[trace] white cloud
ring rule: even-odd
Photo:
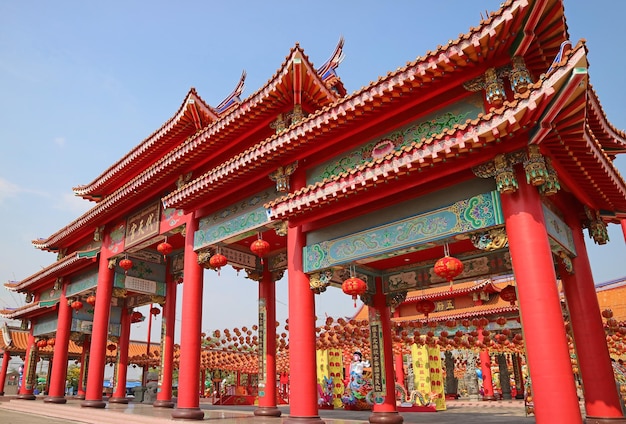
[[[64,137],[55,137],[53,140],[54,144],[55,144],[60,147],[65,147],[66,143],[66,141]]]
[[[59,210],[71,212],[72,214],[81,215],[94,206],[94,203],[77,196],[71,193],[63,193],[58,199],[54,207]]]
[[[7,180],[0,177],[0,204],[6,199],[14,196],[21,191],[20,187],[14,184]]]

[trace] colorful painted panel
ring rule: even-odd
[[[194,235],[194,250],[200,249],[217,243],[228,238],[236,236],[258,228],[269,221],[265,208],[261,206],[247,213],[198,230]]]
[[[70,297],[78,294],[84,291],[88,290],[97,286],[98,274],[97,270],[94,270],[87,273],[81,275],[73,279],[72,283],[69,284],[66,289],[66,297]]]
[[[182,209],[166,208],[163,212],[161,217],[160,230],[161,233],[165,233],[185,223],[184,218],[184,213]]]
[[[389,293],[424,288],[436,283],[441,283],[445,281],[443,278],[435,274],[432,262],[412,264],[401,271],[383,277],[383,293]],[[503,249],[498,251],[486,253],[478,257],[468,258],[463,258],[464,270],[456,279],[460,280],[490,275],[495,275],[512,272],[512,264],[509,251]]]
[[[503,219],[498,192],[494,191],[459,201],[446,207],[347,236],[311,245],[304,248],[304,269],[306,273],[381,254],[410,246],[503,224]]]
[[[124,245],[126,229],[126,224],[123,222],[114,226],[110,233],[109,242],[107,249],[114,254],[116,254],[124,251]]]
[[[484,112],[482,99],[480,95],[476,94],[460,102],[437,111],[396,131],[389,133],[355,149],[340,157],[337,157],[312,171],[307,178],[307,184],[313,184],[348,171],[370,161],[383,157],[390,153],[413,143],[421,143],[422,141],[453,127],[458,124],[463,124],[469,119],[475,119],[479,114]]]

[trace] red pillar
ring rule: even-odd
[[[76,398],[81,400],[85,400],[85,394],[89,357],[89,352],[91,340],[89,335],[85,334],[82,346],[81,359],[81,364],[79,377],[78,388]]]
[[[273,280],[272,273],[269,271],[267,261],[264,261],[262,278],[259,284],[259,327],[263,325],[263,331],[264,339],[262,342],[265,348],[264,351],[259,351],[259,375],[258,408],[254,411],[254,415],[259,416],[267,416],[280,417],[281,411],[277,408],[276,377],[276,326],[274,325],[276,318],[275,283]]]
[[[58,311],[58,323],[55,337],[54,354],[51,370],[48,395],[43,402],[52,403],[58,403],[62,404],[67,402],[65,395],[67,376],[68,348],[71,325],[72,310],[65,295],[67,284],[63,284],[62,294],[59,300]]]
[[[163,308],[162,325],[162,340],[161,344],[162,348],[161,362],[161,366],[157,397],[156,401],[153,404],[154,407],[173,408],[175,403],[172,400],[172,384],[174,351],[175,321],[177,290],[177,282],[173,280],[170,273],[167,271],[166,292],[166,300]]]
[[[317,391],[316,348],[315,317],[315,305],[314,292],[310,289],[308,277],[303,270],[303,249],[306,244],[306,238],[301,226],[295,226],[289,225],[287,237],[288,272],[288,288],[289,304],[288,309],[290,333],[289,345],[290,349],[289,363],[290,369],[290,416],[283,422],[298,423],[323,423],[318,414]],[[292,189],[297,190],[305,185],[306,181],[304,172],[299,169],[292,175]]]
[[[620,222],[623,234],[623,235],[626,241],[626,219],[621,219]]]
[[[492,376],[491,369],[491,358],[489,352],[487,348],[482,348],[479,354],[480,364],[482,374],[483,386],[483,395],[482,399],[486,401],[489,400],[495,400]],[[484,339],[483,331],[486,330],[482,327],[477,327],[478,335],[478,339],[481,343]]]
[[[174,419],[187,419],[200,420],[204,419],[204,413],[199,407],[199,397],[198,386],[200,374],[200,362],[202,311],[203,285],[203,270],[197,260],[197,255],[193,248],[194,233],[198,230],[198,220],[189,215],[186,227],[184,258],[184,275],[182,309],[181,338],[179,376],[177,408],[171,414]]]
[[[517,285],[517,291],[525,340],[537,422],[544,422],[569,424],[582,423],[582,419],[574,382],[553,262],[545,224],[541,200],[536,188],[527,184],[525,174],[518,171],[519,188],[515,193],[502,195],[501,199],[512,262]]]
[[[11,358],[10,354],[5,350],[3,353],[2,365],[0,369],[0,396],[4,396],[4,389],[6,381],[6,377],[8,369],[8,363],[10,362]]]
[[[396,383],[405,388],[404,364],[402,352],[394,355],[394,361],[395,373]],[[400,317],[399,309],[394,310],[394,317]]]
[[[130,310],[124,306],[121,311],[120,332],[120,336],[118,346],[118,351],[116,367],[116,378],[114,379],[116,383],[115,391],[109,401],[111,403],[118,403],[127,404],[128,400],[126,397],[126,388],[130,339],[130,329],[131,323],[130,314]]]
[[[104,376],[104,369],[106,362],[106,348],[108,337],[110,310],[112,295],[114,272],[114,268],[109,268],[109,257],[110,253],[107,247],[110,243],[110,236],[106,232],[99,256],[99,264],[96,302],[94,306],[94,314],[91,338],[90,355],[87,384],[85,399],[80,406],[87,407],[103,408],[107,405],[102,399],[102,395]]]
[[[572,260],[573,270],[572,274],[566,271],[564,265],[560,263],[559,270],[570,318],[584,391],[585,409],[588,421],[593,416],[594,423],[603,418],[613,418],[610,422],[616,422],[614,418],[623,416],[618,392],[615,384],[612,365],[606,342],[602,320],[591,268],[588,257],[581,224],[579,218],[572,213],[573,208],[567,208],[566,223],[572,231],[573,240],[577,256]]]
[[[33,394],[36,378],[36,366],[38,355],[38,351],[33,334],[32,321],[31,323],[31,327],[28,338],[28,343],[25,355],[24,368],[20,388],[17,397],[18,399],[29,400],[35,400],[36,396]]]
[[[492,372],[491,371],[491,358],[488,349],[484,349],[480,351],[479,357],[481,364],[481,368],[483,380],[483,401],[496,400],[494,393]]]
[[[399,424],[403,422],[403,417],[397,412],[396,405],[393,354],[390,313],[382,287],[382,279],[377,277],[375,282],[376,292],[373,297],[373,304],[369,309],[370,341],[371,359],[373,379],[372,383],[374,392],[374,402],[369,420],[370,423],[392,424]]]

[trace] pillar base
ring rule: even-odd
[[[493,401],[497,400],[495,396],[483,396],[482,400],[485,401]]]
[[[325,422],[318,416],[304,417],[288,416],[288,417],[282,420],[283,424],[325,424]]]
[[[173,411],[171,415],[173,419],[201,420],[205,419],[204,418],[204,412],[199,408],[178,408]]]
[[[619,424],[626,423],[626,417],[593,417],[587,416],[585,419],[585,424]]]
[[[35,400],[36,398],[37,397],[33,394],[19,394],[15,397],[18,399],[25,400]]]
[[[108,399],[109,404],[110,403],[121,404],[128,404],[129,402],[128,398],[124,397],[112,397]]]
[[[101,400],[86,400],[82,402],[81,403],[81,407],[101,408],[105,408],[107,403],[100,399]]]
[[[398,412],[373,412],[369,418],[369,422],[374,424],[398,424],[403,423],[404,419]]]
[[[169,400],[157,400],[153,403],[153,407],[162,408],[173,408],[175,404],[173,401]]]
[[[0,396],[4,396],[5,392],[0,392]]]
[[[254,410],[254,415],[257,416],[276,417],[280,417],[282,413],[278,408],[274,406],[275,407],[258,407],[258,408]]]
[[[45,398],[44,397],[44,402],[47,403],[63,404],[67,403],[67,399],[63,396],[49,396]]]
[[[85,394],[78,394],[74,396],[74,399],[80,400],[84,400],[85,398]]]

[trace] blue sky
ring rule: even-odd
[[[261,1],[148,1],[33,1],[13,2],[0,0],[0,282],[23,279],[55,261],[55,254],[36,251],[30,240],[49,236],[94,205],[73,196],[72,187],[90,182],[110,165],[157,129],[176,112],[190,88],[194,86],[204,100],[215,107],[233,89],[244,69],[248,76],[243,97],[247,97],[269,80],[297,41],[317,67],[329,57],[341,36],[345,37],[345,59],[337,71],[350,93],[480,24],[481,13],[498,9],[500,1],[341,1],[335,2]],[[626,129],[626,87],[623,78],[626,2],[565,0],[566,15],[572,42],[585,38],[589,49],[590,78],[610,121],[619,129]],[[211,271],[205,279],[204,330],[254,324],[257,319],[257,285],[224,269],[219,277]],[[626,248],[620,226],[609,226],[611,242],[603,247],[588,243],[596,283],[626,276]],[[353,301],[337,289],[316,297],[318,317],[354,314]],[[278,318],[282,323],[287,316],[287,282],[277,282]],[[23,297],[0,289],[0,307],[15,307],[23,304]],[[146,323],[133,325],[132,338],[145,338]],[[626,174],[625,158],[616,160],[622,175]],[[153,341],[158,336],[157,324],[152,332]]]

